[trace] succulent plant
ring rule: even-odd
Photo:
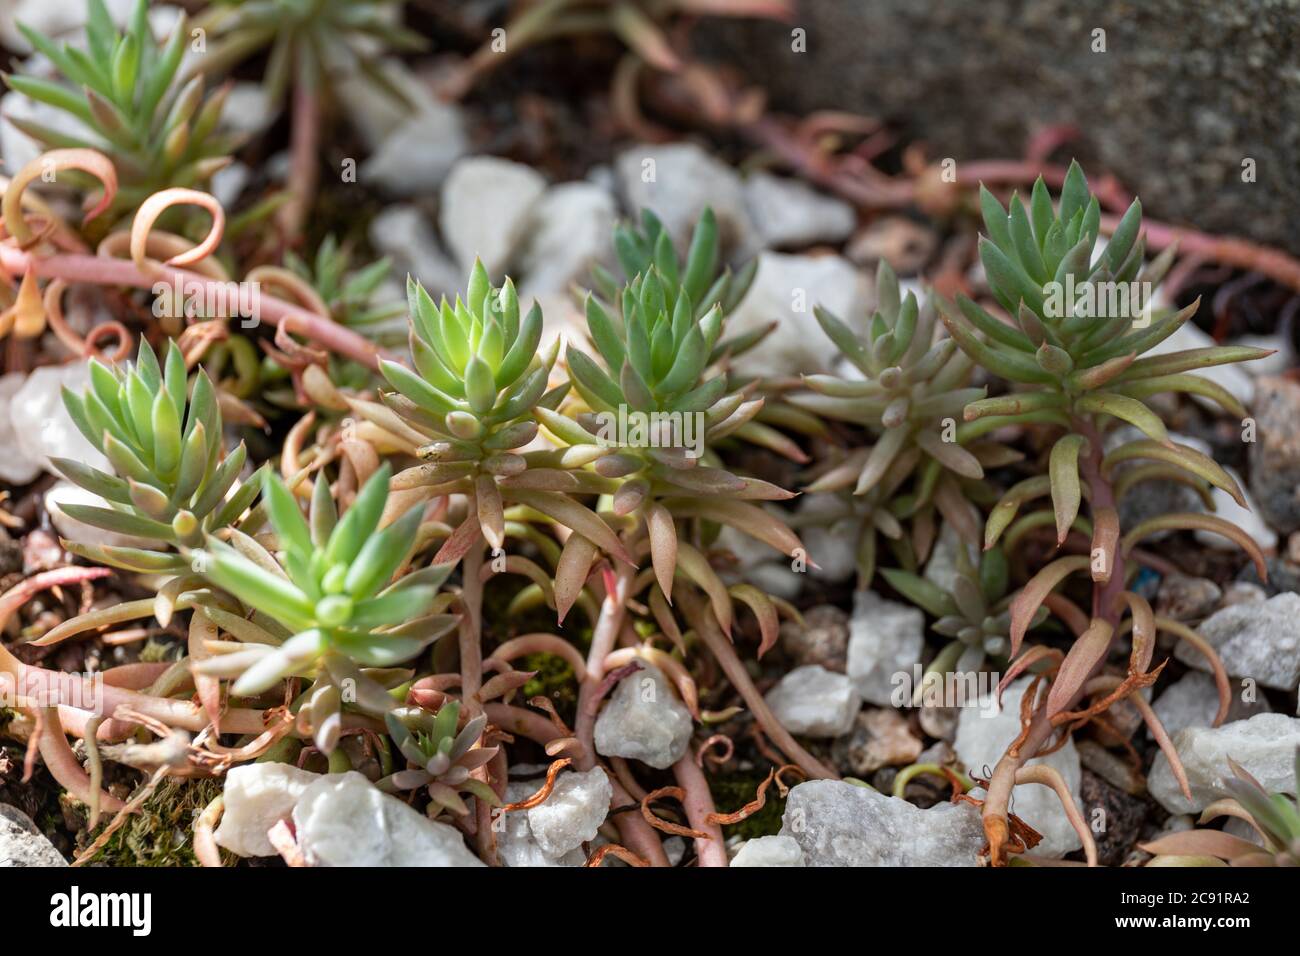
[[[278,478],[268,473],[263,486],[263,501],[283,556],[279,562],[248,535],[236,535],[233,546],[211,536],[201,570],[209,580],[278,625],[290,636],[278,644],[256,644],[211,666],[227,677],[239,671],[231,691],[240,697],[260,693],[288,675],[314,674],[331,652],[358,665],[387,668],[409,660],[456,624],[456,617],[437,613],[436,591],[451,569],[436,565],[389,582],[410,556],[424,510],[421,502],[381,530],[378,526],[388,499],[389,465],[383,464],[361,488],[349,509],[339,518],[326,480],[319,476],[313,491],[309,520],[301,513],[296,498]]]
[[[738,440],[763,447],[802,464],[808,460],[800,447],[784,434],[782,429],[824,437],[827,431],[820,419],[794,408],[760,379],[738,377],[731,362],[759,345],[776,326],[776,322],[733,336],[725,335],[725,320],[744,298],[756,276],[758,259],[750,259],[734,272],[720,260],[717,219],[711,208],[705,207],[697,224],[692,246],[685,262],[678,262],[672,238],[652,210],[643,208],[639,222],[623,221],[615,226],[613,248],[625,280],[621,280],[599,263],[592,267],[592,283],[597,302],[607,313],[616,313],[625,283],[658,267],[662,276],[683,276],[693,260],[704,278],[695,280],[695,291],[704,290],[702,299],[694,304],[696,316],[701,317],[716,305],[722,312],[724,333],[709,352],[706,368],[716,368],[728,374],[728,392],[746,388],[755,399],[761,393],[763,400],[755,416],[727,433],[726,441]]]
[[[135,2],[125,34],[116,29],[102,0],[87,0],[86,48],[57,43],[33,29],[19,25],[25,37],[61,74],[62,82],[22,74],[6,75],[5,80],[13,90],[65,112],[84,126],[84,134],[70,134],[24,119],[8,116],[8,120],[46,149],[88,147],[108,155],[116,168],[120,187],[104,220],[106,226],[135,208],[149,195],[166,187],[203,187],[214,173],[228,164],[237,140],[216,131],[228,90],[226,86],[206,95],[202,75],[177,85],[176,81],[189,34],[182,16],[165,42],[156,44],[148,19],[148,0]]]
[[[471,778],[470,773],[492,760],[500,747],[475,747],[487,725],[487,717],[481,714],[468,720],[463,727],[458,727],[462,708],[459,701],[446,702],[434,715],[423,709],[411,708],[388,712],[385,717],[390,736],[410,765],[383,778],[376,784],[382,789],[397,792],[425,787],[435,806],[459,816],[465,815],[470,811],[459,793],[467,792],[493,806],[501,804],[496,794],[485,782]]]
[[[1212,347],[1141,357],[1189,321],[1197,303],[1176,312],[1151,309],[1151,292],[1173,260],[1169,252],[1146,266],[1140,204],[1134,200],[1100,255],[1093,255],[1101,223],[1099,204],[1077,163],[1070,166],[1056,207],[1040,177],[1033,188],[1029,209],[1014,195],[1006,209],[985,189],[980,195],[988,236],[980,239],[980,254],[993,296],[1012,319],[1004,322],[968,298],[939,303],[943,322],[960,349],[986,370],[1012,383],[1011,393],[972,401],[962,412],[967,423],[986,431],[1006,425],[1045,425],[1052,440],[1046,471],[1017,483],[994,505],[985,528],[984,548],[995,546],[1025,503],[1050,495],[1052,507],[1019,518],[1019,530],[1038,524],[1055,525],[1057,544],[1065,546],[1073,528],[1089,539],[1087,552],[1059,556],[1035,572],[1009,603],[1011,663],[1004,681],[1039,661],[1052,660],[1050,689],[1027,717],[1025,732],[994,768],[982,817],[994,864],[1025,847],[1013,837],[1006,806],[1017,775],[1062,726],[1087,719],[1154,682],[1161,668],[1152,666],[1157,628],[1167,630],[1143,596],[1124,587],[1136,565],[1133,550],[1145,538],[1158,531],[1192,529],[1213,531],[1237,543],[1252,557],[1262,578],[1268,572],[1258,545],[1240,528],[1212,514],[1162,514],[1122,530],[1116,501],[1123,488],[1111,478],[1117,465],[1137,459],[1153,463],[1134,472],[1141,478],[1213,484],[1245,505],[1236,481],[1210,457],[1172,441],[1162,420],[1142,400],[1161,391],[1187,392],[1212,399],[1234,414],[1245,415],[1239,403],[1219,385],[1189,373],[1198,368],[1265,357],[1267,350],[1242,347]],[[1094,586],[1090,615],[1061,595],[1057,606],[1077,637],[1065,654],[1044,645],[1021,652],[1021,643],[1053,591],[1071,575],[1087,571]],[[1089,683],[1111,653],[1117,633],[1132,630],[1132,646],[1125,675]],[[1117,421],[1133,425],[1146,437],[1106,449],[1103,436]],[[1143,711],[1154,736],[1180,775],[1181,763],[1157,717]]]
[[[1263,846],[1219,830],[1195,829],[1178,832],[1140,846],[1156,856],[1147,866],[1196,866],[1228,864],[1234,866],[1300,866],[1300,806],[1297,802],[1295,789],[1300,779],[1300,748],[1297,748],[1292,792],[1271,793],[1245,769],[1229,758],[1231,773],[1221,783],[1230,796],[1212,803],[1203,813],[1199,822],[1205,824],[1220,817],[1229,816],[1244,820],[1252,826],[1264,842]]]
[[[898,282],[890,266],[882,260],[877,270],[878,307],[868,321],[866,335],[860,338],[841,320],[819,305],[814,312],[822,329],[864,378],[852,381],[825,375],[805,375],[805,384],[820,396],[804,403],[820,413],[862,426],[882,435],[862,459],[853,487],[854,494],[864,494],[883,478],[893,462],[909,447],[917,447],[921,453],[916,465],[924,465],[925,484],[933,487],[947,471],[964,478],[981,479],[984,471],[978,459],[952,437],[943,437],[943,421],[958,415],[967,404],[985,395],[986,389],[964,387],[974,366],[951,339],[934,340],[936,317],[931,302],[921,307],[912,291],[901,297]]]
[[[202,369],[195,375],[192,393],[187,404],[187,370],[179,347],[170,342],[163,367],[146,340],[142,342],[135,366],[109,368],[94,358],[90,362],[90,386],[82,396],[63,389],[63,402],[72,420],[87,440],[109,460],[118,475],[112,475],[71,459],[53,458],[54,467],[67,479],[106,500],[108,507],[66,504],[60,508],[74,519],[105,530],[175,546],[198,546],[207,535],[226,528],[249,508],[260,486],[257,478],[239,481],[247,454],[243,442],[227,455],[222,453],[222,418],[213,386]],[[72,552],[110,565],[142,572],[188,570],[190,561],[180,554],[125,547],[64,543]]]

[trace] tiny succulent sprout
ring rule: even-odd
[[[149,20],[147,0],[135,0],[124,34],[115,27],[103,0],[87,0],[86,49],[58,43],[21,23],[19,28],[34,48],[50,61],[62,79],[53,81],[26,74],[7,75],[4,80],[15,91],[67,114],[78,128],[73,132],[12,115],[6,119],[45,148],[90,148],[108,156],[116,167],[120,185],[104,223],[109,225],[137,208],[148,195],[168,187],[203,188],[214,173],[229,164],[238,140],[217,130],[229,86],[206,95],[202,75],[176,81],[190,35],[184,16],[178,19],[164,42],[155,41]]]
[[[1223,778],[1222,787],[1229,796],[1211,803],[1203,812],[1198,822],[1203,825],[1223,817],[1232,817],[1247,823],[1259,838],[1258,842],[1218,830],[1206,828],[1180,831],[1138,846],[1154,856],[1147,866],[1201,866],[1214,865],[1300,867],[1300,808],[1295,794],[1283,792],[1271,793],[1249,772],[1229,758],[1230,775]],[[1300,781],[1300,748],[1296,748],[1294,780]]]
[[[321,241],[314,257],[306,261],[291,250],[285,252],[286,269],[295,277],[305,283],[331,318],[384,345],[396,345],[406,338],[406,322],[396,322],[406,314],[406,305],[400,301],[375,301],[393,269],[389,258],[380,258],[369,265],[353,269],[353,251],[331,234]],[[265,266],[257,274],[264,275]]]
[[[209,672],[236,678],[231,691],[237,696],[257,695],[287,676],[342,673],[322,659],[331,654],[360,666],[387,668],[406,662],[457,624],[455,616],[438,613],[437,589],[451,569],[434,565],[390,583],[413,549],[425,505],[416,505],[386,527],[378,527],[388,498],[389,466],[384,463],[364,485],[347,511],[338,518],[326,481],[320,477],[313,491],[310,520],[302,514],[294,495],[275,475],[266,475],[262,499],[275,534],[279,560],[249,536],[233,532],[230,544],[209,537],[205,577],[248,607],[274,622],[288,638],[277,644],[252,644],[236,653],[202,662]]]
[[[59,506],[70,518],[98,528],[172,546],[193,547],[238,519],[258,495],[258,477],[239,481],[247,454],[243,442],[227,455],[222,452],[222,420],[215,389],[202,369],[195,375],[192,392],[187,403],[187,369],[179,346],[171,342],[161,367],[148,341],[142,341],[135,366],[109,367],[94,359],[90,362],[90,387],[80,396],[64,388],[63,401],[68,414],[85,438],[108,459],[117,474],[109,474],[72,459],[53,458],[53,466],[71,482],[105,499],[107,507],[71,503]],[[189,569],[189,559],[173,552],[66,541],[64,546],[74,553],[116,567],[146,573]]]
[[[500,799],[486,782],[471,777],[472,772],[492,761],[500,747],[477,746],[487,725],[487,717],[481,714],[460,725],[461,709],[460,701],[447,701],[434,715],[420,708],[404,708],[387,712],[385,718],[389,734],[401,754],[409,763],[406,769],[398,770],[379,780],[377,784],[383,791],[398,792],[425,787],[434,805],[431,809],[464,817],[470,811],[461,794],[468,793],[491,806],[500,805]]]
[[[987,661],[998,667],[1005,667],[1011,651],[1007,560],[998,547],[984,552],[977,563],[970,561],[966,548],[958,549],[957,566],[952,587],[947,590],[919,575],[900,569],[882,568],[881,575],[896,591],[937,619],[931,627],[935,633],[950,639],[929,664],[922,682],[915,690],[919,698],[931,676],[978,671]],[[1040,607],[1032,624],[1037,625],[1047,618],[1048,610]]]

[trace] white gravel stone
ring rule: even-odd
[[[143,548],[155,547],[156,543],[145,539],[102,529],[75,519],[64,512],[61,506],[68,505],[92,506],[106,509],[112,507],[105,499],[66,480],[60,480],[48,489],[44,497],[44,507],[59,534],[70,541],[86,545]]]
[[[298,843],[309,863],[315,866],[472,867],[485,865],[465,846],[461,833],[449,824],[433,821],[395,797],[382,793],[361,774],[353,771],[322,776],[304,790],[292,812]]]
[[[358,179],[368,185],[373,185],[389,195],[404,197],[434,193],[443,183],[453,166],[468,150],[468,141],[461,112],[457,106],[436,101],[413,113],[383,139],[360,167]]]
[[[81,393],[89,384],[88,363],[78,361],[63,365],[42,366],[32,371],[10,400],[9,415],[16,441],[13,450],[26,459],[40,463],[41,467],[54,473],[47,460],[52,457],[68,458],[107,472],[112,471],[105,457],[89,443],[72,422],[63,404],[61,390],[64,386],[76,393]]]
[[[806,867],[803,852],[797,840],[790,836],[775,835],[753,838],[746,841],[730,862],[730,867]]]
[[[791,670],[766,694],[765,700],[778,721],[792,733],[813,737],[834,738],[846,733],[852,726],[861,704],[848,676],[830,671],[819,665],[805,665]]]
[[[712,208],[718,223],[721,244],[724,252],[748,254],[753,252],[753,230],[739,175],[731,168],[692,143],[638,144],[623,151],[615,160],[615,172],[629,217],[639,220],[642,209],[649,209],[661,220],[680,252],[685,252],[697,221],[706,207]]]
[[[923,811],[907,801],[842,781],[816,780],[796,785],[788,796],[780,835],[794,838],[802,850],[806,865],[814,867],[839,866],[976,866],[984,838],[978,810],[968,804],[945,804]]]
[[[860,541],[860,518],[853,516],[830,524],[804,523],[817,521],[822,516],[839,512],[843,506],[831,495],[802,495],[796,506],[798,529],[809,556],[816,566],[808,565],[807,572],[814,579],[835,582],[845,581],[857,573],[857,554]],[[778,554],[786,571],[790,570],[790,560]]]
[[[440,227],[445,243],[462,270],[467,272],[478,256],[494,279],[499,279],[523,237],[533,207],[545,191],[546,183],[542,175],[526,165],[491,156],[475,156],[460,160],[452,168],[443,185]]]
[[[519,256],[521,297],[526,301],[536,296],[555,293],[568,294],[571,283],[588,284],[593,263],[607,260],[611,235],[617,216],[617,203],[608,190],[588,182],[570,182],[549,188],[534,207],[524,231],[526,236]]]
[[[221,126],[237,134],[251,137],[260,134],[275,120],[277,111],[275,106],[269,99],[263,84],[244,80],[233,84],[227,96],[220,122]]]
[[[1025,677],[1010,685],[1003,694],[1001,710],[996,710],[994,695],[982,696],[979,707],[963,707],[960,711],[954,748],[959,758],[971,772],[982,775],[985,768],[993,768],[1020,731],[1021,700],[1031,680]],[[1037,784],[1017,786],[1014,790],[1011,811],[1044,836],[1032,853],[1045,857],[1058,857],[1080,848],[1081,843],[1054,790]],[[1029,760],[1028,765],[1046,764],[1059,772],[1081,810],[1081,766],[1074,744],[1071,739],[1061,748],[1046,757]]]
[[[17,431],[9,413],[13,395],[26,383],[26,373],[16,372],[0,376],[0,448],[7,450],[0,457],[0,480],[12,485],[22,485],[33,481],[42,471],[41,462],[22,455],[17,446]]]
[[[1283,592],[1262,603],[1233,604],[1218,611],[1200,624],[1199,632],[1217,651],[1227,672],[1232,676],[1253,678],[1264,686],[1285,690],[1295,690],[1300,679],[1300,593]],[[1203,656],[1189,645],[1179,642],[1174,655],[1181,661],[1199,670],[1210,672],[1210,666]]]
[[[563,772],[557,778],[551,794],[543,803],[527,811],[528,824],[540,850],[553,859],[579,848],[582,844],[595,838],[599,827],[607,815],[612,795],[612,787],[604,771],[598,767],[585,772]]]
[[[1228,344],[1273,350],[1274,354],[1258,360],[1241,363],[1240,367],[1254,378],[1281,375],[1296,364],[1296,353],[1288,337],[1279,332],[1269,335],[1242,335]]]
[[[0,869],[26,867],[67,867],[67,862],[49,840],[40,831],[32,820],[25,814],[11,806],[0,804]]]
[[[728,318],[727,331],[732,336],[766,327],[774,321],[779,324],[760,344],[733,361],[738,374],[777,377],[830,370],[840,352],[817,324],[813,310],[819,304],[856,329],[861,324],[862,304],[870,286],[867,278],[846,260],[836,255],[809,256],[762,252],[752,286]]]
[[[658,769],[667,769],[687,752],[692,730],[692,720],[689,711],[677,697],[668,680],[658,668],[643,662],[642,669],[622,679],[599,714],[594,727],[594,741],[597,752],[604,756],[616,756],[639,760]]]
[[[466,277],[443,250],[429,221],[417,206],[406,204],[395,204],[382,210],[372,221],[369,231],[371,241],[378,252],[391,258],[398,274],[404,279],[406,274],[416,277],[436,300],[439,295],[454,295],[460,288]]]
[[[819,243],[838,243],[847,239],[852,233],[856,223],[855,211],[848,203],[820,192],[798,180],[773,175],[759,170],[746,178],[743,187],[746,202],[759,236],[766,245],[774,247],[801,247]]]
[[[1186,727],[1210,727],[1218,710],[1218,693],[1214,679],[1210,674],[1197,671],[1190,671],[1161,693],[1152,706],[1163,727],[1171,737]],[[1270,712],[1269,704],[1262,694],[1257,694],[1253,702],[1242,701],[1240,686],[1232,688],[1232,699],[1225,722],[1247,719],[1257,713]]]
[[[210,183],[210,191],[224,207],[229,208],[235,205],[251,177],[251,169],[246,164],[235,162],[213,174]]]
[[[0,39],[9,50],[21,53],[28,53],[32,48],[23,34],[16,29],[16,23],[22,23],[48,36],[74,41],[73,46],[84,47],[84,41],[78,39],[87,18],[87,7],[86,3],[62,2],[52,3],[47,0],[8,0],[0,5]],[[104,0],[111,20],[120,28],[125,24],[132,6],[132,0]]]
[[[884,599],[872,591],[857,591],[854,598],[854,609],[850,622],[850,633],[847,661],[847,674],[859,696],[867,702],[881,706],[889,705],[900,673],[910,676],[913,667],[920,659],[924,641],[923,637],[924,615],[918,608]]]
[[[546,867],[583,866],[586,859],[580,847],[554,858],[543,852],[531,829],[527,811],[516,811],[505,815],[504,828],[497,834],[497,849],[499,858],[506,867]],[[543,783],[539,781],[510,781],[507,785],[506,802],[517,802],[532,796]]]
[[[1228,758],[1235,760],[1268,791],[1296,792],[1295,755],[1300,743],[1300,718],[1265,712],[1246,720],[1229,723],[1219,728],[1186,728],[1173,737],[1173,743],[1186,772],[1192,798],[1189,802],[1175,780],[1170,764],[1163,753],[1158,755],[1148,777],[1150,795],[1171,813],[1198,813],[1215,800],[1227,795],[1221,788],[1220,782],[1231,775]]]
[[[264,762],[237,766],[227,772],[223,792],[225,808],[213,836],[218,845],[242,857],[276,856],[276,851],[267,837],[267,831],[279,821],[290,819],[297,801],[304,791],[321,776],[284,763]]]
[[[407,99],[405,103],[361,76],[342,78],[334,86],[344,113],[363,141],[369,154],[379,149],[384,140],[396,133],[402,126],[424,113],[445,105],[433,92],[430,85],[419,77],[398,57],[384,57],[377,66],[386,78]]]
[[[4,162],[4,171],[11,176],[42,153],[42,148],[38,144],[10,122],[7,118],[30,121],[66,135],[83,138],[88,136],[88,129],[74,117],[50,105],[32,100],[14,90],[0,98],[0,148]]]

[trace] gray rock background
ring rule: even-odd
[[[737,63],[769,89],[774,107],[802,112],[818,108],[848,109],[887,118],[931,143],[931,158],[1011,158],[1021,155],[1027,132],[1049,124],[1074,123],[1083,135],[1074,147],[1080,159],[1116,173],[1127,187],[1140,194],[1149,215],[1213,231],[1242,234],[1300,251],[1300,225],[1289,202],[1300,182],[1300,0],[887,0],[801,0],[793,25],[729,20],[701,24],[700,42]],[[807,53],[791,52],[792,27],[807,29]],[[1257,182],[1241,182],[1242,159],[1255,159]],[[1092,30],[1105,29],[1106,53],[1092,53]]]

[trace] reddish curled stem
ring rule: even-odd
[[[694,758],[689,753],[672,765],[672,773],[682,791],[681,803],[686,809],[686,817],[692,827],[699,835],[695,836],[695,854],[701,866],[727,866],[727,845],[723,841],[723,830],[715,818],[718,809],[714,804],[714,795],[710,792],[705,774],[695,763]]]
[[[30,267],[37,277],[144,289],[151,289],[160,282],[183,288],[198,288],[211,291],[213,299],[217,298],[216,281],[197,272],[162,264],[146,274],[131,261],[84,254],[57,254],[40,257],[6,242],[0,245],[0,267],[11,276],[22,276]],[[249,319],[266,321],[290,332],[302,335],[323,347],[374,369],[378,369],[379,351],[375,345],[346,327],[284,300],[265,295],[260,297]]]
[[[0,596],[0,630],[7,626],[10,616],[20,608],[37,593],[48,588],[64,585],[79,584],[112,575],[112,570],[105,568],[94,568],[78,566],[68,566],[39,573],[17,583]],[[4,658],[0,656],[0,670],[4,670]]]

